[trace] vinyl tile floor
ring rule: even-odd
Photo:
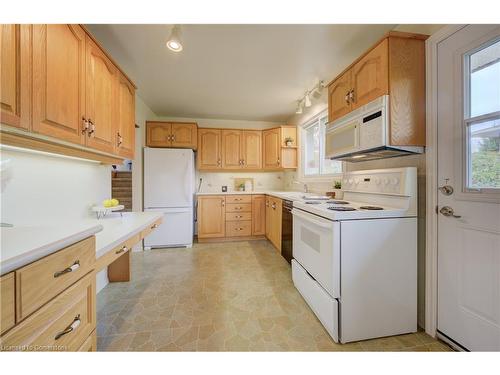
[[[132,278],[130,282],[108,284],[97,296],[97,351],[452,351],[449,347],[422,332],[345,344],[336,344],[331,338],[295,288],[291,279],[290,266],[267,241],[249,241],[202,244],[197,243],[190,249],[162,249],[132,253]]]

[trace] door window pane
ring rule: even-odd
[[[488,188],[500,188],[500,118],[495,119],[482,122],[469,124],[467,133],[468,137],[469,150],[468,155],[469,175],[468,182],[469,188],[477,189]]]
[[[473,117],[493,112],[500,111],[500,40],[483,49],[470,55],[469,67],[470,67],[470,117]]]

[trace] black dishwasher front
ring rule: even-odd
[[[293,238],[293,220],[291,212],[293,208],[293,202],[288,200],[283,200],[282,209],[282,229],[281,248],[282,246],[281,254],[290,264],[293,256],[292,252]]]

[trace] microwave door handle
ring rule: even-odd
[[[292,213],[293,215],[298,217],[322,228],[329,229],[331,228],[331,224],[322,222],[311,218],[307,216],[300,213],[299,212],[298,210],[294,209],[292,209]]]

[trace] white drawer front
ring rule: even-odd
[[[294,284],[300,293],[321,322],[335,342],[339,342],[338,327],[338,302],[322,289],[318,283],[311,278],[298,262],[292,259],[292,276]]]

